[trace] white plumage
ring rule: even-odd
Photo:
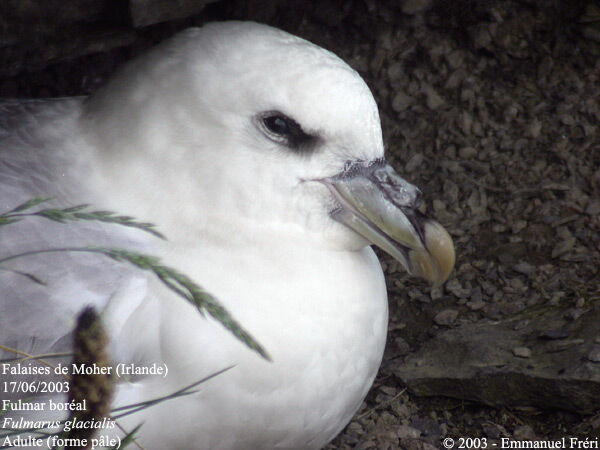
[[[76,312],[89,303],[100,310],[110,336],[113,361],[139,364],[166,363],[170,374],[165,378],[149,376],[119,383],[115,406],[133,403],[170,393],[225,367],[235,367],[202,385],[200,393],[171,400],[119,421],[128,430],[143,421],[139,442],[145,449],[198,449],[321,448],[347,424],[365,396],[381,363],[387,327],[387,301],[383,273],[368,242],[375,242],[398,258],[411,271],[441,283],[451,270],[454,258],[450,239],[440,226],[414,212],[419,202],[418,191],[385,167],[378,111],[372,95],[360,76],[332,53],[276,29],[252,23],[229,22],[185,31],[124,67],[92,98],[3,103],[0,143],[0,213],[36,196],[54,197],[53,205],[64,207],[85,203],[155,223],[169,240],[161,241],[139,230],[95,222],[55,223],[36,217],[0,228],[0,257],[32,250],[82,245],[108,245],[128,248],[158,256],[208,289],[265,348],[274,362],[268,362],[242,344],[213,319],[205,318],[151,275],[99,255],[58,253],[20,258],[0,269],[0,343],[34,354],[68,349]],[[13,270],[36,274],[46,285],[34,283]],[[401,225],[388,223],[400,213]],[[373,209],[367,198],[376,198]]]

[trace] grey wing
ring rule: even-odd
[[[71,250],[91,246],[98,247],[123,248],[152,255],[152,247],[158,239],[142,231],[94,221],[68,221],[61,223],[36,216],[25,216],[12,223],[0,222],[0,348],[0,360],[6,360],[25,355],[42,355],[72,352],[73,331],[78,314],[88,305],[93,305],[100,314],[110,339],[109,354],[114,365],[120,362],[145,365],[160,359],[160,305],[155,293],[161,286],[152,273],[137,268],[128,263],[116,261],[102,254]],[[52,197],[53,200],[37,205],[34,209],[71,207],[86,200],[78,196],[81,187],[69,182],[68,169],[80,142],[77,124],[82,99],[65,99],[53,101],[0,102],[0,216],[35,197]],[[13,402],[27,397],[32,403],[48,405],[50,397],[56,401],[66,401],[65,394],[26,393],[10,390],[2,395]],[[67,413],[50,412],[47,408],[39,412],[15,411],[0,413],[3,419],[58,420]],[[41,375],[2,374],[3,365],[0,361],[0,379],[4,382],[51,381],[64,381],[63,377],[52,372]],[[71,357],[56,358],[44,356],[50,365],[69,364]],[[23,367],[44,367],[38,360],[27,360],[20,363]],[[135,388],[135,383],[120,383],[119,391]]]
[[[137,308],[147,308],[153,303],[147,285],[152,275],[124,263],[119,263],[103,255],[61,250],[88,246],[123,247],[134,245],[131,232],[119,226],[86,221],[59,223],[40,217],[20,217],[17,223],[0,224],[0,260],[28,252],[55,250],[47,253],[24,256],[0,263],[0,344],[30,354],[69,351],[71,344],[71,333],[78,313],[87,305],[95,306],[99,312],[109,309],[117,310],[110,322],[115,358],[127,360],[136,352],[136,348],[118,347],[118,337],[127,322]],[[72,206],[78,187],[63,184],[61,167],[70,164],[61,148],[76,139],[76,121],[82,99],[68,99],[20,101],[0,101],[0,215],[33,198],[41,196],[55,199],[33,209]],[[2,357],[9,357],[5,351]]]
[[[29,427],[21,424],[21,420],[39,423],[38,427],[49,433],[56,431],[57,421],[67,418],[67,411],[53,411],[49,405],[68,401],[66,392],[72,388],[72,383],[54,370],[61,365],[70,369],[73,356],[73,334],[77,317],[86,306],[93,305],[101,314],[106,333],[110,336],[108,352],[113,368],[120,362],[144,365],[158,359],[159,339],[158,304],[149,293],[147,276],[124,264],[115,262],[101,255],[58,252],[20,258],[9,264],[2,264],[0,270],[0,344],[5,350],[0,349],[0,368],[6,361],[9,369],[21,367],[47,371],[42,373],[6,373],[0,376],[4,386],[2,398],[16,404],[22,401],[43,409],[39,411],[19,410],[11,406],[4,413],[0,412],[5,429]],[[33,393],[23,388],[30,385],[48,386],[48,390]],[[16,237],[9,229],[19,224],[12,224],[0,229],[0,236]],[[135,385],[121,383],[116,389],[130,389]],[[43,226],[39,221],[35,227],[24,227],[28,229]],[[31,355],[32,359],[21,357]]]
[[[119,312],[115,317],[112,313],[107,324],[110,328],[109,333],[113,336],[114,354],[119,360],[128,360],[136,349],[119,346],[118,336],[123,330],[129,318],[144,304],[150,305],[152,301],[148,288],[148,275],[126,264],[110,260],[107,256],[58,250],[54,252],[25,256],[0,264],[0,344],[31,355],[56,352],[70,352],[72,343],[71,333],[74,328],[77,315],[87,306],[93,306],[101,314],[108,308],[119,308]],[[30,229],[37,228],[18,224],[13,224],[0,228],[0,244],[5,239],[13,238],[20,234],[11,232],[10,227]],[[37,249],[48,250],[59,247],[40,241]],[[35,241],[28,240],[29,248],[35,246]],[[24,253],[16,249],[9,256]],[[39,219],[30,219],[38,222],[37,227],[43,227]],[[0,252],[0,259],[4,258],[4,252]]]

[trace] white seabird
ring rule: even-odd
[[[408,271],[440,284],[448,277],[455,259],[451,238],[440,225],[418,213],[421,192],[398,176],[385,161],[379,115],[373,96],[360,76],[334,54],[282,31],[256,23],[227,22],[187,30],[123,67],[105,86],[89,98],[3,103],[0,136],[0,214],[36,196],[54,197],[52,205],[60,208],[84,203],[155,223],[168,240],[163,241],[137,229],[86,221],[60,224],[36,216],[0,227],[0,257],[47,248],[99,245],[126,247],[157,256],[213,293],[241,324],[266,348],[272,363],[251,351],[213,319],[204,317],[149,273],[95,255],[62,252],[21,258],[0,265],[0,343],[33,354],[65,350],[77,312],[90,303],[100,310],[110,336],[113,361],[139,364],[166,363],[170,374],[165,378],[150,376],[119,382],[114,404],[125,405],[162,396],[229,366],[235,367],[201,385],[198,393],[167,401],[119,421],[128,431],[143,422],[137,440],[145,449],[317,449],[327,444],[352,418],[373,382],[383,354],[387,325],[387,295],[381,267],[369,244],[373,242],[397,258]],[[35,283],[18,271],[33,274],[45,283]]]

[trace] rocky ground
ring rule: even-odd
[[[405,177],[424,190],[426,213],[440,221],[454,237],[457,251],[456,270],[442,289],[432,290],[422,282],[408,278],[390,258],[381,254],[390,293],[390,329],[385,359],[374,386],[355,419],[328,449],[439,448],[443,438],[488,438],[488,446],[505,436],[517,439],[596,438],[600,437],[600,132],[600,5],[593,1],[446,1],[407,0],[403,2],[347,1],[341,9],[332,1],[323,1],[309,11],[301,1],[280,3],[256,0],[252,2],[227,1],[209,5],[200,17],[140,30],[132,46],[53,65],[43,70],[0,79],[1,96],[47,96],[84,94],[93,90],[118,63],[179,28],[208,19],[241,18],[270,23],[311,40],[338,53],[365,77],[380,105],[388,158]],[[456,375],[466,367],[478,367],[496,347],[502,350],[492,364],[493,379],[479,372]],[[515,373],[534,383],[528,398],[509,395],[524,388]],[[561,392],[565,377],[577,384],[573,391]],[[489,330],[500,327],[508,340],[500,342]],[[545,396],[540,381],[549,379],[551,395]],[[426,358],[432,354],[439,364],[426,374],[422,371],[436,365]],[[472,352],[479,339],[487,345]],[[547,372],[565,360],[563,369]],[[444,344],[444,356],[434,354]],[[420,379],[411,378],[418,367]]]
[[[385,360],[375,386],[357,417],[329,448],[438,448],[442,438],[485,437],[492,443],[505,436],[517,439],[545,439],[574,436],[596,438],[600,435],[600,397],[596,389],[587,415],[578,415],[578,407],[566,406],[571,412],[544,408],[544,403],[502,405],[507,393],[499,389],[484,398],[499,407],[489,408],[467,401],[473,394],[429,388],[459,399],[419,398],[406,389],[407,361],[428,342],[445,343],[439,337],[448,328],[464,329],[460,348],[445,347],[447,367],[437,367],[434,382],[465,364],[463,351],[475,326],[489,329],[488,324],[509,323],[516,330],[557,333],[587,314],[594,317],[586,340],[567,335],[555,336],[564,348],[558,358],[567,358],[577,344],[587,343],[586,354],[572,364],[598,366],[600,287],[599,263],[600,145],[598,137],[600,82],[597,5],[571,2],[473,2],[438,3],[422,14],[409,9],[428,2],[405,2],[404,15],[381,7],[373,9],[380,22],[368,43],[361,39],[348,49],[336,48],[366,77],[380,103],[389,157],[426,195],[428,213],[440,220],[456,239],[457,269],[442,291],[435,291],[398,273],[397,264],[383,256],[391,299],[391,323]],[[537,342],[529,346],[514,346],[507,358],[524,358],[536,365]],[[536,323],[536,317],[546,314],[563,322]],[[475,390],[477,383],[491,380],[462,380]],[[502,379],[509,390],[511,373]],[[422,350],[417,363],[427,359]],[[600,380],[595,366],[595,383]]]

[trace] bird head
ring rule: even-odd
[[[439,285],[446,280],[454,265],[453,241],[441,225],[417,211],[423,199],[420,191],[397,173],[385,160],[380,121],[376,102],[360,75],[334,54],[304,40],[268,26],[245,22],[226,22],[185,31],[125,67],[85,104],[84,119],[89,138],[100,151],[99,161],[116,185],[134,179],[140,197],[146,195],[153,210],[161,209],[158,225],[163,226],[165,217],[177,217],[177,223],[167,224],[166,234],[229,233],[242,239],[244,234],[276,241],[279,236],[337,250],[355,251],[369,244],[377,245],[400,262],[410,272]],[[152,221],[152,211],[140,210],[136,213]],[[125,206],[134,211],[142,202],[136,201]]]

